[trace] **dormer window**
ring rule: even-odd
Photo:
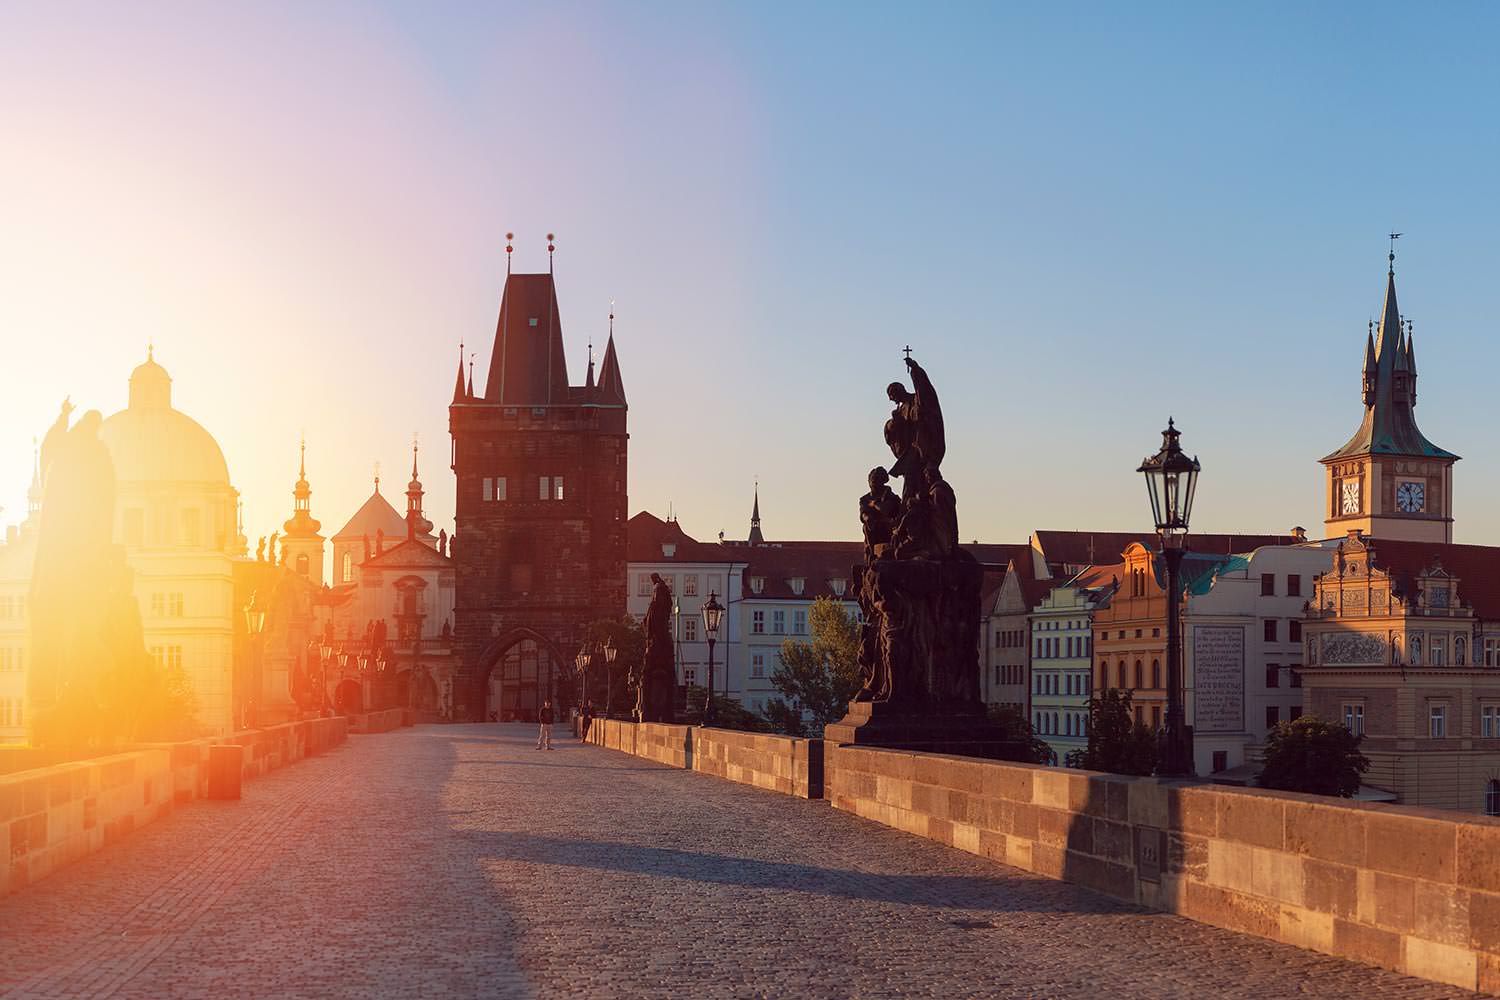
[[[845,593],[847,588],[847,580],[840,578],[828,580],[830,589],[834,595],[842,597]]]
[[[761,576],[752,576],[749,580],[751,592],[755,594],[760,594],[764,590],[765,578]]]
[[[664,542],[660,544],[663,557],[669,559],[675,557],[676,542]]]
[[[788,583],[794,595],[800,596],[803,592],[805,585],[805,578],[799,577],[789,578]]]

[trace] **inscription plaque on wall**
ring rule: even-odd
[[[1195,626],[1193,630],[1194,728],[1197,733],[1231,733],[1244,731],[1244,626]]]

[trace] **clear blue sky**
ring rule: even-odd
[[[675,4],[262,5],[235,12],[158,5],[145,14],[10,9],[0,20],[0,127],[30,153],[0,177],[29,204],[146,204],[162,230],[138,245],[114,232],[68,239],[67,252],[36,253],[58,212],[36,212],[0,233],[0,332],[31,365],[0,401],[0,520],[12,520],[29,474],[29,443],[65,393],[108,412],[124,404],[124,380],[150,336],[175,380],[176,401],[222,440],[254,537],[288,517],[298,431],[307,428],[315,514],[336,529],[364,496],[372,460],[399,468],[413,428],[427,445],[433,520],[451,525],[445,408],[460,337],[487,363],[509,229],[518,232],[517,267],[542,267],[544,233],[556,230],[561,304],[575,380],[612,297],[631,413],[631,510],[675,508],[690,533],[744,535],[756,475],[769,538],[856,537],[855,504],[869,466],[883,463],[884,390],[909,342],[942,393],[964,537],[1020,541],[1031,528],[1143,528],[1148,508],[1135,469],[1171,413],[1205,466],[1195,524],[1208,531],[1321,527],[1321,457],[1356,429],[1365,321],[1380,309],[1388,229],[1402,231],[1397,267],[1402,308],[1415,323],[1422,430],[1463,459],[1456,472],[1457,539],[1500,544],[1487,499],[1500,488],[1500,447],[1480,409],[1494,395],[1499,146],[1500,10],[1484,5],[1079,5]],[[53,272],[66,273],[66,294],[34,291]]]

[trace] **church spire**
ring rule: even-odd
[[[598,385],[600,402],[623,404],[627,402],[613,336],[614,307],[612,301],[609,316],[609,332],[603,360],[599,370]]]
[[[456,380],[452,402],[456,404],[466,401],[464,370],[464,345],[461,340]]]
[[[754,498],[751,519],[751,527],[748,540],[751,545],[760,545],[765,543],[761,527],[761,518],[758,503],[758,481],[755,485]]]
[[[33,477],[27,492],[27,519],[29,520],[39,514],[43,496],[43,492],[40,473],[38,439],[33,436]]]
[[[310,485],[306,477],[305,460],[305,437],[299,442],[299,476],[294,486],[294,507],[292,517],[284,523],[284,533],[289,538],[310,538],[318,534],[321,524],[310,514]]]
[[[418,445],[417,436],[414,432],[412,447],[413,460],[411,478],[406,492],[407,500],[406,526],[408,540],[416,541],[431,533],[432,523],[424,518],[422,509],[424,492],[418,473]]]

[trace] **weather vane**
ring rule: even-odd
[[[1401,238],[1402,233],[1394,232],[1388,234],[1390,242],[1390,248],[1388,256],[1388,261],[1393,267],[1394,257],[1394,244],[1397,239]]]

